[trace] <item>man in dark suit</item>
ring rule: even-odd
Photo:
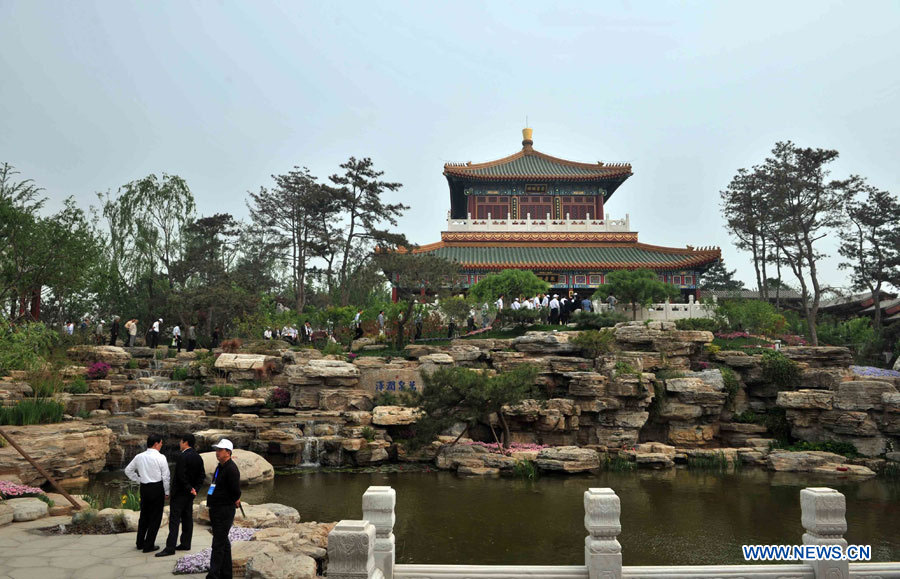
[[[169,518],[169,532],[165,549],[155,556],[160,557],[173,555],[176,550],[190,550],[191,546],[193,522],[192,518],[193,501],[198,491],[205,481],[205,471],[202,458],[195,450],[195,435],[188,433],[181,438],[180,444],[181,452],[175,460],[174,476],[171,487],[170,513]],[[181,543],[176,547],[179,524],[181,524]]]

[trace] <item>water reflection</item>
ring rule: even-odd
[[[880,480],[854,481],[748,469],[732,475],[678,470],[629,473],[604,473],[594,476],[545,477],[533,483],[516,479],[463,478],[447,472],[379,473],[325,473],[316,471],[280,476],[272,483],[244,490],[246,502],[278,502],[298,508],[304,520],[330,521],[361,518],[361,496],[369,485],[391,485],[397,492],[397,561],[402,563],[489,564],[538,564],[567,565],[582,564],[585,532],[583,524],[583,491],[590,487],[612,487],[621,499],[623,561],[625,565],[698,564],[743,564],[740,547],[744,544],[796,544],[801,542],[799,491],[806,486],[830,486],[846,494],[850,544],[872,544],[874,561],[900,561],[900,482]]]

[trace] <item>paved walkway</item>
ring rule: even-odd
[[[0,579],[114,579],[120,577],[147,578],[204,577],[204,574],[173,576],[172,571],[177,559],[188,552],[179,552],[171,557],[156,558],[153,553],[144,554],[135,548],[136,532],[111,535],[71,535],[49,536],[36,530],[70,522],[70,517],[49,517],[30,522],[14,523],[0,527]],[[192,553],[210,546],[212,537],[207,527],[195,524]],[[163,548],[168,528],[160,530],[156,544]]]

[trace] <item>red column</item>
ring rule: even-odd
[[[32,293],[31,302],[30,312],[31,316],[34,321],[38,321],[40,318],[41,296],[40,288],[35,288]]]
[[[394,303],[398,302],[398,290],[396,286],[392,286],[391,300]]]

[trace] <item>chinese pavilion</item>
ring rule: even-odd
[[[677,285],[684,295],[695,294],[699,276],[722,256],[719,248],[670,248],[639,243],[637,232],[631,230],[630,218],[612,219],[603,210],[613,194],[632,174],[631,164],[582,163],[565,160],[542,153],[533,148],[532,129],[526,127],[523,131],[522,149],[507,157],[484,163],[447,163],[444,168],[450,191],[450,207],[447,230],[441,233],[441,241],[414,249],[415,253],[427,253],[460,263],[462,270],[461,286],[468,287],[492,272],[507,269],[527,269],[549,282],[556,294],[576,290],[582,295],[589,295],[604,282],[605,275],[614,269],[653,269],[661,280]]]

